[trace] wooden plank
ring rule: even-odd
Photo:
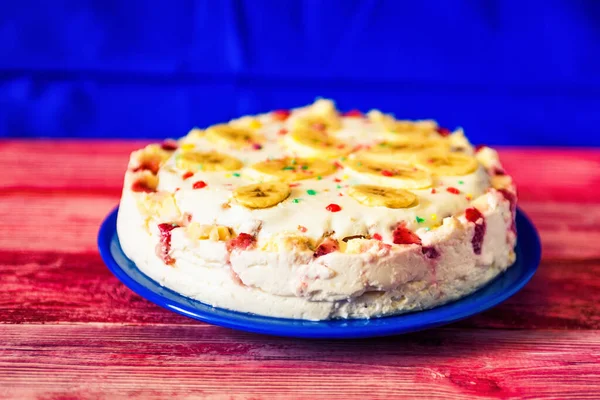
[[[475,330],[441,329],[405,336],[367,340],[339,341],[314,341],[258,336],[202,325],[184,326],[29,325],[24,326],[0,326],[0,394],[14,398],[100,397],[105,398],[154,398],[196,396],[244,398],[383,398],[406,396],[417,398],[462,399],[486,397],[503,398],[544,397],[592,398],[600,392],[600,333],[595,331],[549,331]]]
[[[55,252],[4,252],[0,253],[0,322],[12,324],[34,323],[93,322],[162,324],[166,323],[187,324],[198,324],[192,320],[162,309],[140,298],[112,276],[96,253],[78,254]],[[600,302],[600,260],[574,262],[573,261],[543,261],[534,279],[519,293],[503,304],[487,312],[456,324],[456,326],[466,328],[489,328],[534,329],[541,328],[564,329],[600,329],[600,310],[597,306]]]

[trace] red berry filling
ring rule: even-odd
[[[327,238],[318,246],[313,255],[316,258],[333,252],[338,250],[339,248],[338,242],[335,239]]]
[[[174,228],[180,227],[176,224],[172,223],[162,223],[158,225],[160,238],[157,247],[157,253],[162,260],[165,264],[170,265],[174,264],[175,260],[169,254],[171,247],[171,233]]]
[[[241,233],[235,238],[230,240],[226,243],[226,247],[229,252],[235,249],[240,250],[245,250],[253,246],[256,241],[255,237],[249,234],[245,233]]]
[[[332,203],[327,206],[326,207],[327,210],[331,212],[338,212],[342,210],[342,209],[339,205],[335,204]]]
[[[406,227],[404,221],[403,223],[398,224],[392,233],[393,237],[393,244],[421,244],[421,239],[414,233],[407,228]]]
[[[193,184],[193,189],[201,189],[207,186],[206,182],[202,181],[198,181]]]
[[[465,210],[465,215],[466,219],[470,222],[475,223],[474,234],[472,240],[472,244],[474,253],[478,255],[481,254],[482,249],[482,245],[486,230],[486,222],[481,212],[475,208],[469,208]]]
[[[502,194],[505,199],[510,202],[510,209],[512,216],[512,220],[511,229],[516,235],[516,223],[515,219],[516,213],[516,205],[517,199],[516,195],[512,192],[506,189],[499,189],[498,191]]]
[[[422,248],[422,252],[427,258],[432,259],[437,259],[440,255],[436,248],[434,247],[427,246],[423,246]]]
[[[280,121],[284,121],[290,116],[291,112],[289,110],[279,109],[281,110],[276,110],[272,112],[272,116],[274,120]]]

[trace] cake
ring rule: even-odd
[[[404,121],[376,110],[339,112],[331,100],[319,99],[313,104],[299,108],[246,116],[202,129],[195,128],[182,138],[149,145],[131,153],[118,214],[117,231],[122,250],[144,274],[166,287],[188,297],[216,307],[274,317],[311,320],[377,317],[427,309],[461,298],[482,287],[514,263],[516,192],[511,177],[504,172],[495,149],[472,146],[460,128],[450,131],[432,120]]]

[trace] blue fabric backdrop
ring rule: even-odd
[[[193,125],[203,126],[242,114],[301,105],[319,96],[334,97],[342,109],[378,107],[406,118],[434,117],[447,126],[463,125],[474,141],[493,144],[600,145],[600,0],[395,1],[237,0],[128,1],[118,0],[55,1],[0,1],[0,137],[162,137],[183,135]]]

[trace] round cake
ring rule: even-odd
[[[364,114],[358,111],[339,112],[332,101],[321,99],[306,107],[247,116],[203,129],[193,129],[183,138],[150,145],[131,154],[118,214],[117,231],[123,251],[148,277],[183,295],[217,307],[275,317],[314,320],[342,318],[366,318],[428,309],[467,295],[480,288],[514,263],[516,191],[511,178],[504,172],[496,152],[488,147],[472,147],[461,129],[451,131],[430,120],[408,121],[374,110]]]

